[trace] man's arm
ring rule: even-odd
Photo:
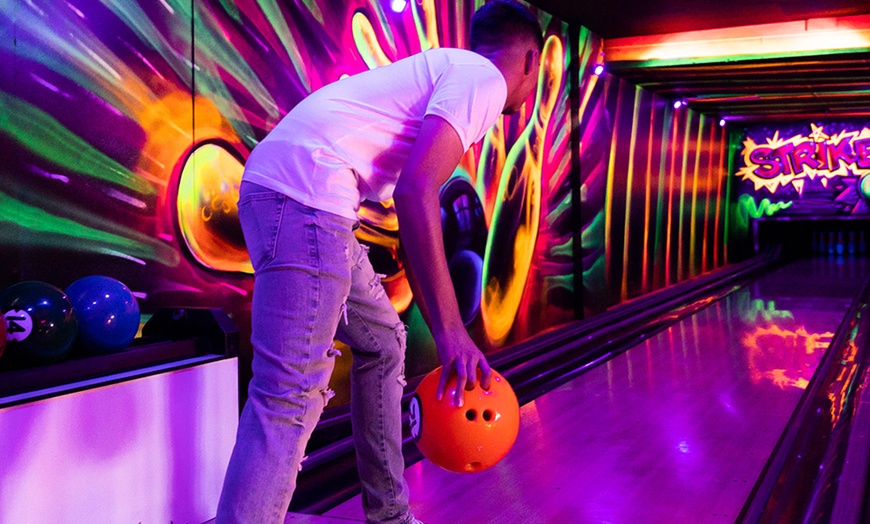
[[[443,397],[449,375],[455,371],[457,378],[455,403],[461,407],[465,386],[474,387],[479,366],[482,372],[481,385],[487,390],[490,385],[492,372],[483,354],[469,336],[462,321],[449,272],[444,249],[439,197],[440,187],[452,174],[464,153],[460,139],[455,130],[442,118],[431,115],[425,117],[418,136],[399,178],[393,195],[399,223],[400,240],[410,266],[410,276],[417,300],[422,300],[443,368],[437,392],[439,400]]]

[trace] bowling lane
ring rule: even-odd
[[[523,406],[519,439],[511,452],[496,468],[466,476],[447,472],[424,460],[406,469],[415,514],[429,524],[487,523],[616,523],[733,522],[739,512],[861,282],[869,272],[867,259],[829,259],[800,260],[764,277],[568,383]],[[358,496],[326,513],[332,517],[362,520]]]

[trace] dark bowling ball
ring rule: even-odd
[[[4,352],[6,347],[6,338],[7,334],[6,331],[6,327],[5,316],[0,311],[0,358],[2,358]]]
[[[485,251],[488,231],[483,207],[475,189],[468,180],[458,177],[453,177],[441,189],[440,196],[443,236],[446,257],[449,261],[455,253],[464,250],[470,250],[482,256]]]
[[[78,333],[78,324],[73,306],[63,291],[47,283],[35,281],[25,281],[11,286],[0,293],[0,310],[5,318],[7,357],[28,364],[43,364],[61,361],[67,356]]]
[[[470,250],[463,250],[458,252],[450,259],[449,270],[463,322],[466,326],[472,322],[480,310],[481,297],[483,260],[480,255]]]

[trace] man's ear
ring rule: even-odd
[[[528,75],[532,72],[532,68],[534,63],[534,56],[535,52],[532,50],[528,50],[525,55],[524,68],[524,75]]]

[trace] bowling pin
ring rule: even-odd
[[[487,338],[494,343],[501,343],[506,339],[513,325],[526,287],[539,229],[542,194],[542,168],[547,132],[552,111],[561,93],[564,58],[562,42],[558,37],[552,36],[546,40],[542,53],[535,101],[528,124],[509,151],[499,183],[484,259],[481,311]]]

